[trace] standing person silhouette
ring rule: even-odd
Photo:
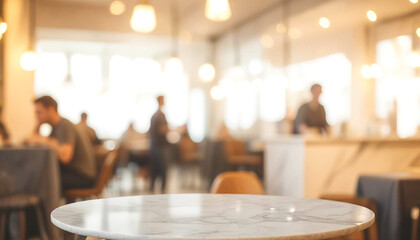
[[[163,95],[156,98],[159,106],[155,114],[152,116],[150,128],[149,132],[149,136],[151,141],[150,153],[151,165],[152,169],[150,190],[153,191],[155,183],[157,177],[161,177],[162,182],[161,187],[161,191],[164,192],[166,184],[167,168],[168,163],[167,162],[168,143],[166,139],[166,136],[168,132],[168,124],[165,115],[162,110],[165,103]]]

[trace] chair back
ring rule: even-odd
[[[226,172],[218,175],[213,182],[211,189],[211,193],[220,194],[252,194],[263,195],[264,191],[263,187],[260,181],[256,175],[252,172]]]
[[[198,149],[198,145],[188,137],[182,137],[179,142],[178,144],[180,152],[180,158],[183,163],[188,162],[197,161],[198,159],[199,154]]]
[[[228,158],[234,156],[242,155],[246,155],[247,153],[247,151],[246,146],[244,142],[240,140],[236,140],[232,139],[233,140],[228,140],[224,141],[224,147]]]
[[[99,173],[95,187],[97,189],[98,189],[100,193],[105,187],[108,182],[112,177],[115,164],[116,164],[118,152],[117,150],[113,150],[108,153],[103,164]]]
[[[320,198],[322,199],[336,201],[344,202],[353,204],[365,207],[369,209],[374,212],[377,217],[377,212],[378,212],[376,203],[372,200],[355,196],[347,195],[325,195]],[[331,239],[331,240],[378,240],[378,236],[377,223],[376,221],[372,224],[373,225],[364,231],[354,233],[350,235],[344,237]],[[365,231],[367,233],[365,236]],[[367,239],[364,237],[367,236]]]

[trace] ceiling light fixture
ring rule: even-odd
[[[216,72],[214,66],[210,63],[204,63],[199,69],[199,76],[202,81],[207,83],[212,81],[214,79]]]
[[[276,25],[276,31],[281,34],[282,34],[286,33],[286,29],[287,31],[285,24],[281,23],[280,23]]]
[[[272,36],[268,34],[266,34],[262,36],[260,40],[263,47],[268,48],[272,48],[274,45],[274,40]]]
[[[330,22],[328,18],[324,17],[323,17],[319,19],[319,23],[322,28],[327,29],[330,27]]]
[[[124,13],[125,11],[126,6],[125,5],[122,1],[116,0],[117,1],[113,1],[110,6],[110,10],[111,14],[116,15],[120,15]]]
[[[231,16],[232,15],[230,5],[228,0],[207,0],[205,12],[206,17],[210,20],[215,21],[224,21],[228,20]]]
[[[146,33],[152,32],[156,27],[156,19],[155,10],[153,6],[149,4],[149,0],[139,0],[133,11],[133,12],[130,23],[133,30],[137,32]]]
[[[361,69],[361,73],[363,78],[368,79],[372,78],[372,76],[371,67],[368,65],[363,65]]]
[[[222,100],[225,96],[225,93],[223,88],[217,85],[215,86],[213,86],[210,91],[211,96],[214,100],[218,101]]]
[[[373,10],[369,10],[367,13],[367,18],[370,20],[368,21],[375,22],[377,19],[377,15]]]
[[[175,56],[172,56],[166,61],[165,66],[165,71],[171,73],[179,73],[183,71],[183,64],[179,57]]]
[[[418,0],[409,0],[410,2],[414,4],[418,3]]]

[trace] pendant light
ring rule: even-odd
[[[207,62],[200,66],[198,73],[199,78],[204,82],[208,83],[214,80],[216,73],[215,67],[214,66],[211,62],[215,61],[214,60],[214,50],[215,42],[213,41],[211,41],[210,53],[209,55],[211,56],[208,62]]]
[[[200,79],[204,82],[209,82],[213,81],[216,72],[214,66],[210,63],[206,63],[202,65],[201,65],[199,69],[199,75]]]
[[[225,96],[225,92],[223,88],[221,86],[217,85],[216,85],[211,88],[210,93],[211,97],[215,100],[218,101],[222,100]]]
[[[170,58],[166,61],[165,66],[165,71],[169,73],[174,73],[178,74],[183,72],[183,64],[178,54],[179,46],[179,35],[178,16],[175,8],[173,6],[171,9],[172,20],[172,24],[171,28],[172,32],[172,53]]]
[[[123,14],[125,11],[126,7],[124,3],[125,2],[123,2],[119,0],[116,0],[112,2],[110,6],[110,11],[112,15],[116,15],[117,16]]]
[[[133,12],[130,23],[133,30],[137,32],[145,33],[149,33],[155,30],[156,26],[156,16],[154,7],[150,4],[148,0],[139,0],[133,11]]]
[[[207,0],[205,12],[205,14],[208,19],[212,21],[224,21],[228,20],[231,16],[232,15],[230,6],[229,1],[230,0]]]
[[[36,0],[28,0],[29,4],[28,8],[29,10],[29,46],[27,51],[23,53],[20,59],[20,64],[22,68],[26,71],[33,71],[36,69],[37,65],[37,56],[34,50],[35,41],[36,13]]]

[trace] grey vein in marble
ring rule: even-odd
[[[173,195],[156,195],[113,198],[87,201],[70,204],[58,208],[51,213],[51,220],[58,227],[66,231],[85,236],[119,240],[138,240],[213,239],[279,239],[298,240],[323,239],[346,235],[369,227],[374,221],[374,214],[369,210],[359,206],[343,203],[321,200],[283,197],[276,196],[240,195],[183,194]]]

